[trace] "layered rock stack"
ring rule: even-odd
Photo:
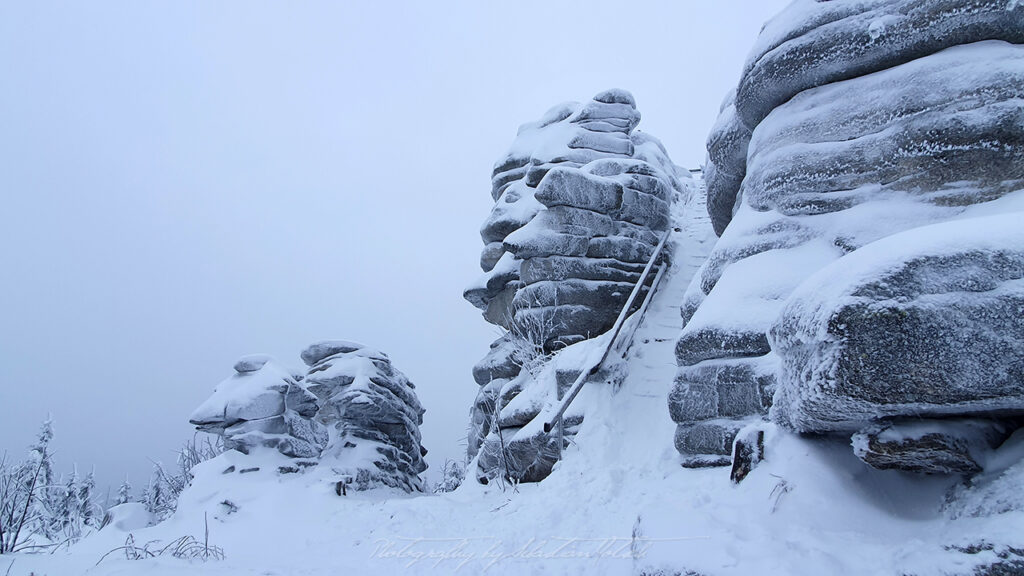
[[[492,344],[491,352],[473,371],[481,390],[473,407],[468,453],[474,457],[487,436],[495,436],[490,444],[507,453],[484,455],[480,460],[484,475],[491,475],[496,462],[506,461],[511,445],[524,442],[530,446],[519,451],[528,464],[519,466],[518,480],[544,477],[551,462],[537,464],[536,453],[550,449],[548,439],[531,436],[529,440],[515,438],[520,428],[537,415],[539,403],[527,403],[497,419],[504,441],[498,442],[495,411],[506,406],[524,390],[537,383],[520,367],[561,348],[602,334],[611,327],[668,226],[670,201],[685,189],[679,178],[690,174],[677,171],[658,140],[634,130],[640,119],[633,97],[623,90],[608,90],[585,104],[569,103],[552,108],[540,121],[522,126],[508,154],[496,164],[492,179],[492,196],[496,203],[480,232],[485,244],[480,261],[485,275],[465,292],[465,298],[483,311],[485,319],[509,331]]]
[[[641,117],[630,94],[619,89],[603,92],[586,104],[569,103],[553,108],[539,122],[523,125],[507,156],[496,164],[492,180],[492,196],[497,203],[480,231],[485,244],[481,257],[482,279],[465,291],[465,298],[483,311],[487,320],[514,332],[536,330],[548,351],[600,334],[609,329],[669,222],[668,208],[674,192],[683,190],[674,167],[658,140],[634,130]]]
[[[321,458],[321,466],[329,466],[340,481],[358,490],[387,486],[411,492],[424,490],[420,474],[428,468],[423,459],[427,451],[422,447],[419,428],[424,412],[414,392],[415,387],[404,374],[394,368],[387,355],[359,344],[343,341],[327,341],[311,345],[300,356],[309,368],[305,381],[308,390],[318,398],[321,406],[315,418],[329,428],[330,436]]]
[[[285,466],[280,470],[291,472],[317,465],[324,476],[329,476],[341,493],[349,489],[362,490],[386,486],[410,492],[423,491],[424,485],[419,475],[427,468],[419,430],[424,411],[415,394],[413,384],[393,366],[385,354],[355,343],[343,341],[326,341],[311,345],[302,352],[301,358],[309,368],[306,375],[290,373],[265,355],[246,356],[235,364],[236,374],[219,384],[211,397],[194,412],[190,420],[198,429],[223,436],[226,449],[235,449],[247,454],[255,448],[272,448],[286,456],[303,460],[296,466]]]
[[[305,388],[299,379],[266,355],[243,356],[234,366],[236,373],[217,385],[212,396],[196,409],[189,421],[200,430],[221,436],[226,449],[234,449],[247,454],[253,449],[263,447],[275,449],[286,456],[297,458],[318,458],[329,436],[323,425],[314,420],[319,407],[316,397]]]
[[[864,246],[813,275],[791,295],[769,333],[770,344],[782,363],[772,418],[797,432],[853,434],[858,456],[872,466],[926,472],[980,472],[983,452],[996,447],[1013,432],[1024,413],[1024,229],[1024,211],[952,221],[911,229]]]
[[[897,233],[940,222],[964,220],[963,226],[932,230],[931,234],[961,235],[990,224],[963,219],[1009,213],[1024,221],[1024,31],[1024,4],[1000,0],[832,2],[797,1],[764,27],[734,95],[728,98],[709,141],[708,209],[722,238],[686,295],[683,310],[687,322],[677,346],[679,370],[669,409],[678,425],[676,443],[687,465],[726,464],[735,432],[747,422],[766,417],[774,398],[776,419],[801,432],[849,433],[863,428],[862,446],[870,444],[874,422],[925,414],[941,417],[979,415],[996,419],[1024,412],[1018,394],[1023,372],[1010,351],[1017,345],[1018,323],[1008,312],[1021,276],[1009,244],[993,236],[956,254],[916,236],[899,237],[911,247],[899,251],[901,259],[874,268],[856,259],[869,244]],[[855,264],[863,273],[842,286],[848,301],[825,301],[802,282],[835,262],[824,275],[838,275]],[[979,358],[991,360],[998,374],[983,385],[957,366],[979,366]],[[954,292],[975,303],[958,309],[952,302]],[[828,286],[831,280],[817,275],[817,288]],[[927,311],[928,306],[949,306],[944,312]],[[947,438],[962,447],[977,442]],[[967,333],[980,335],[967,345]]]

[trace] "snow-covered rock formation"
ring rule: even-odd
[[[393,366],[385,354],[355,343],[344,341],[325,341],[308,346],[300,356],[309,369],[306,375],[293,374],[265,355],[245,356],[235,364],[236,374],[219,384],[211,397],[195,410],[189,421],[200,430],[223,436],[225,448],[248,454],[255,448],[273,448],[288,457],[302,459],[298,466],[283,466],[281,471],[292,472],[320,464],[320,476],[348,489],[362,490],[385,486],[412,492],[423,491],[424,485],[420,475],[427,467],[423,457],[427,451],[421,446],[419,429],[424,411],[415,394],[413,384]],[[258,469],[260,462],[252,462],[252,469]]]
[[[212,396],[197,408],[190,417],[190,422],[200,430],[222,436],[225,448],[247,453],[258,447],[273,448],[285,455],[296,458],[317,458],[328,439],[325,427],[313,419],[319,408],[316,397],[305,388],[298,378],[266,355],[252,355],[241,358],[234,367],[236,373],[217,385]]]
[[[992,40],[1016,44],[1024,43],[1024,9],[1019,2],[1000,0],[980,0],[943,2],[912,0],[873,0],[865,2],[820,2],[800,0],[766,24],[751,53],[737,89],[726,100],[708,142],[709,164],[707,174],[709,208],[719,235],[731,218],[745,172],[751,134],[774,110],[802,92],[825,85],[863,77],[933,55],[951,47]],[[832,109],[844,108],[851,114],[871,118],[870,110],[862,106],[869,100],[876,104],[874,125],[885,121],[883,110],[912,121],[916,110],[927,110],[933,101],[927,97],[931,84],[940,89],[944,79],[957,77],[954,69],[943,75],[905,73],[901,78],[910,81],[903,90],[914,90],[921,99],[904,94],[867,91],[856,104],[833,100]],[[935,133],[929,145],[943,147],[958,142],[978,151],[986,147],[970,140],[966,132],[956,132],[942,136]],[[977,86],[978,103],[985,101],[985,85],[972,83],[975,75],[955,84],[961,87]],[[852,125],[837,118],[832,134],[851,129]],[[976,74],[994,79],[1000,76],[999,71],[974,70]],[[923,129],[928,117],[943,113],[940,106],[915,125]],[[904,156],[920,156],[923,149],[905,151]],[[851,96],[856,91],[848,84],[841,96]],[[825,110],[813,115],[819,120],[828,118]],[[841,138],[823,138],[819,142],[842,142]],[[930,86],[914,86],[918,80],[928,82]],[[971,97],[960,101],[969,109]],[[911,109],[901,110],[901,103],[911,104]],[[885,178],[872,182],[879,184],[893,181]],[[871,133],[871,123],[864,126],[864,133]],[[875,140],[886,137],[877,130]],[[1005,78],[1004,86],[1008,87],[1012,78]]]
[[[483,311],[487,320],[514,332],[536,330],[546,352],[600,334],[611,325],[668,224],[668,208],[673,192],[683,189],[674,167],[658,140],[634,130],[641,117],[630,94],[621,90],[605,91],[586,104],[566,103],[549,110],[540,121],[523,125],[507,155],[495,165],[491,192],[496,204],[480,231],[485,244],[480,261],[485,275],[465,292],[465,298]]]
[[[875,418],[912,415],[916,418],[985,414],[1024,414],[1024,256],[1024,213],[1015,213],[959,220],[914,229],[878,240],[843,257],[813,275],[791,295],[769,334],[773,351],[782,359],[780,383],[772,413],[773,419],[798,432],[854,431]]]
[[[424,486],[419,474],[428,468],[423,459],[427,452],[421,445],[419,427],[422,423],[424,410],[416,397],[413,383],[392,365],[387,355],[359,344],[343,341],[325,341],[310,346],[300,355],[309,369],[304,381],[308,390],[318,397],[321,407],[315,419],[327,426],[330,436],[320,460],[322,467],[329,467],[339,480],[358,490],[387,486],[411,492],[423,490]]]
[[[496,164],[492,179],[492,196],[497,203],[480,231],[485,245],[481,258],[482,278],[465,291],[465,298],[483,311],[486,320],[507,330],[473,371],[481,390],[473,406],[469,439],[469,457],[474,457],[489,435],[500,454],[485,454],[479,459],[485,476],[493,473],[494,462],[505,461],[516,432],[539,413],[537,402],[512,402],[523,390],[537,385],[537,366],[552,352],[599,335],[611,327],[669,224],[669,208],[674,196],[686,190],[680,178],[690,178],[686,171],[678,171],[657,139],[634,130],[640,119],[633,97],[623,90],[608,90],[584,104],[568,103],[551,108],[539,121],[523,125],[507,155]],[[531,437],[522,457],[531,464],[514,467],[538,470],[520,478],[538,479],[546,475],[551,463],[538,466],[530,455],[549,449],[549,439]]]
[[[820,300],[811,285],[797,287],[824,267],[813,286],[824,287],[855,263],[883,255],[864,246],[896,233],[935,223],[1001,213],[1018,222],[1024,219],[1024,48],[1024,4],[999,0],[824,2],[800,0],[764,26],[734,95],[728,97],[709,140],[708,209],[722,237],[684,299],[686,324],[677,347],[679,370],[669,409],[678,426],[676,444],[688,465],[727,464],[734,434],[744,423],[766,417],[774,396],[778,418],[800,432],[852,431],[877,418],[912,415],[919,406],[960,405],[930,410],[936,414],[975,413],[985,404],[1004,413],[1024,409],[1019,396],[1020,368],[1012,353],[1016,322],[1006,293],[1021,275],[1000,262],[1011,246],[955,253],[906,237],[886,245],[913,241],[922,248],[835,289],[874,291],[876,316],[830,324],[837,316],[864,309]],[[992,360],[990,389],[974,389],[982,383],[964,367],[981,367],[984,358]],[[965,224],[944,233],[962,235],[986,223]],[[986,335],[966,345],[962,331]],[[926,311],[940,302],[947,302],[943,311]],[[913,270],[929,279],[915,283]],[[925,373],[943,377],[926,382]]]

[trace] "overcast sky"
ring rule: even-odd
[[[153,458],[173,462],[173,449],[193,434],[186,420],[244,353],[267,353],[297,368],[301,349],[318,339],[350,339],[378,348],[412,379],[427,411],[422,433],[432,471],[464,452],[468,409],[477,389],[469,371],[498,334],[460,294],[479,272],[479,229],[491,207],[490,168],[513,140],[517,128],[563,100],[584,100],[611,86],[632,90],[644,118],[639,128],[660,138],[677,164],[692,168],[704,160],[703,144],[725,92],[733,86],[761,24],[788,3],[782,0],[626,2],[140,2],[50,2],[27,0],[0,3],[0,448],[20,457],[47,413],[55,418],[59,471],[95,469],[101,484],[118,483],[126,474],[138,489],[146,483]]]

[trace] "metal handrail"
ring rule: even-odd
[[[582,371],[571,386],[567,395],[562,398],[560,407],[552,417],[542,426],[545,433],[550,433],[560,422],[566,410],[579,393],[588,378],[598,372],[615,344],[618,336],[633,304],[643,285],[661,254],[672,231],[671,227],[664,234],[652,255],[614,324],[612,330],[612,334],[600,359],[589,368]],[[667,265],[663,264],[659,267],[659,271],[640,309],[641,316],[638,316],[637,327],[642,319],[642,312],[646,312],[646,307]],[[635,332],[635,328],[630,333],[630,339]]]
[[[621,339],[621,343],[628,343],[631,342],[641,324],[655,292],[667,268],[667,264],[662,264],[659,269],[643,302],[635,315],[637,320],[629,329],[629,337]],[[623,353],[624,357],[626,350],[621,348],[621,344],[619,348]]]

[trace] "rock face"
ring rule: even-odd
[[[287,457],[319,460],[298,464],[328,466],[336,481],[356,491],[385,486],[412,492],[425,489],[420,475],[427,467],[423,460],[426,450],[421,446],[419,429],[424,411],[415,394],[413,384],[400,372],[394,369],[386,355],[356,343],[344,341],[326,341],[310,345],[300,356],[309,368],[305,376],[292,374],[266,355],[245,356],[235,364],[236,374],[219,384],[211,397],[194,412],[190,420],[198,429],[223,436],[226,449],[236,449],[247,454],[255,447],[275,448]]]
[[[737,115],[735,104],[736,93],[732,90],[723,103],[719,116],[708,139],[707,145],[708,153],[704,174],[707,190],[707,207],[715,233],[721,236],[732,217],[736,200],[746,169],[746,156],[752,132]]]
[[[585,104],[568,103],[553,108],[538,122],[523,125],[508,154],[495,165],[491,194],[497,203],[480,231],[485,244],[481,258],[482,278],[465,292],[465,298],[483,311],[487,320],[512,331],[536,331],[547,351],[603,333],[611,326],[669,223],[669,205],[673,194],[684,190],[676,170],[658,140],[633,130],[641,118],[630,93],[610,89]]]
[[[796,383],[798,355],[811,355],[798,344],[778,350],[766,337],[786,302],[803,281],[838,259],[892,234],[944,221],[1024,210],[1024,45],[1024,4],[999,1],[874,0],[865,2],[817,2],[798,0],[764,27],[734,95],[727,98],[708,143],[708,208],[721,238],[683,300],[685,326],[677,347],[679,370],[669,407],[678,427],[676,442],[686,462],[727,461],[732,435],[749,420],[766,417],[772,402],[794,397],[811,379]],[[889,328],[905,325],[898,318],[860,318],[841,329],[851,357],[838,381],[852,393],[835,408],[822,396],[817,413],[800,415],[796,428],[810,430],[862,405],[863,414],[823,429],[857,431],[882,398],[901,396],[876,378],[883,363],[906,359],[912,366],[921,353],[949,368],[961,345],[951,327],[964,320],[976,332],[1011,329],[1007,302],[993,295],[985,303],[974,297],[957,312],[927,311],[923,301],[942,297],[907,285],[893,288],[892,300],[924,298],[907,323],[918,323],[909,333],[928,340],[903,339]],[[973,352],[990,345],[983,358],[996,358],[1009,342],[992,337],[971,345]],[[953,369],[943,374],[943,394],[968,384],[952,384],[964,371]],[[968,404],[990,396],[979,390],[952,401]],[[958,262],[968,267],[986,267],[965,253]],[[908,408],[895,401],[885,414],[899,416]],[[858,365],[852,354],[879,354]],[[907,402],[932,401],[907,391]],[[816,402],[813,392],[804,392],[807,407]],[[935,262],[936,273],[954,263]],[[915,266],[931,261],[923,251]],[[798,424],[805,415],[815,424]],[[778,382],[781,355],[783,382]]]
[[[875,418],[912,414],[919,417],[969,414],[1024,415],[1024,313],[1024,213],[958,220],[915,229],[879,240],[845,256],[804,282],[787,302],[770,333],[773,350],[783,359],[773,418],[792,429],[806,432],[851,431]]]
[[[225,448],[247,453],[254,448],[263,447],[273,448],[287,456],[298,458],[317,458],[328,439],[325,427],[313,419],[319,407],[317,400],[294,376],[266,356],[246,356],[235,364],[236,374],[218,384],[212,396],[193,412],[189,421],[200,430],[223,436]]]
[[[468,452],[472,459],[488,439],[505,447],[487,451],[480,459],[483,476],[494,476],[495,460],[506,461],[508,452],[518,452],[514,459],[533,462],[550,442],[546,438],[514,439],[519,429],[537,415],[540,403],[514,399],[524,390],[538,385],[535,378],[521,367],[531,364],[534,373],[552,352],[602,334],[611,327],[663,235],[669,227],[669,207],[675,196],[690,191],[680,178],[690,179],[689,173],[674,166],[658,140],[634,130],[640,119],[633,97],[623,90],[608,90],[583,104],[569,103],[554,107],[537,122],[523,125],[507,155],[496,163],[492,179],[492,196],[496,203],[480,232],[485,245],[480,262],[485,275],[465,292],[465,298],[483,311],[486,320],[507,330],[473,372],[481,389],[472,409]],[[545,464],[518,465],[538,472],[515,471],[518,479],[546,476],[546,457]],[[508,427],[508,432],[500,440],[497,429]]]
[[[709,207],[718,233],[731,220],[734,203],[746,170],[747,146],[751,133],[774,111],[795,96],[817,87],[863,77],[917,60],[923,62],[930,56],[951,47],[993,40],[1016,44],[1024,43],[1024,8],[1019,3],[994,0],[927,1],[917,0],[874,0],[866,2],[814,2],[806,0],[795,2],[765,26],[749,58],[736,93],[728,98],[708,142],[710,169],[707,173]],[[884,118],[883,108],[908,118],[914,114],[911,110],[901,111],[894,98],[873,109],[878,119]],[[866,117],[872,110],[833,100],[834,109],[845,108]],[[833,122],[834,130],[849,129],[849,124]],[[981,143],[963,139],[976,150],[984,148]],[[978,90],[974,95],[984,98],[984,90]],[[941,82],[941,78],[932,76],[931,80]],[[867,92],[865,98],[878,98]],[[942,114],[937,108],[931,115]],[[1009,77],[1003,84],[1009,88]]]
[[[415,386],[400,372],[394,368],[386,355],[356,343],[341,341],[328,341],[311,345],[300,355],[309,368],[305,379],[306,387],[321,403],[315,419],[329,429],[330,437],[321,457],[321,466],[329,466],[340,481],[358,490],[387,486],[411,492],[425,489],[419,475],[427,468],[423,458],[427,451],[422,447],[419,429],[424,411],[414,392]]]

